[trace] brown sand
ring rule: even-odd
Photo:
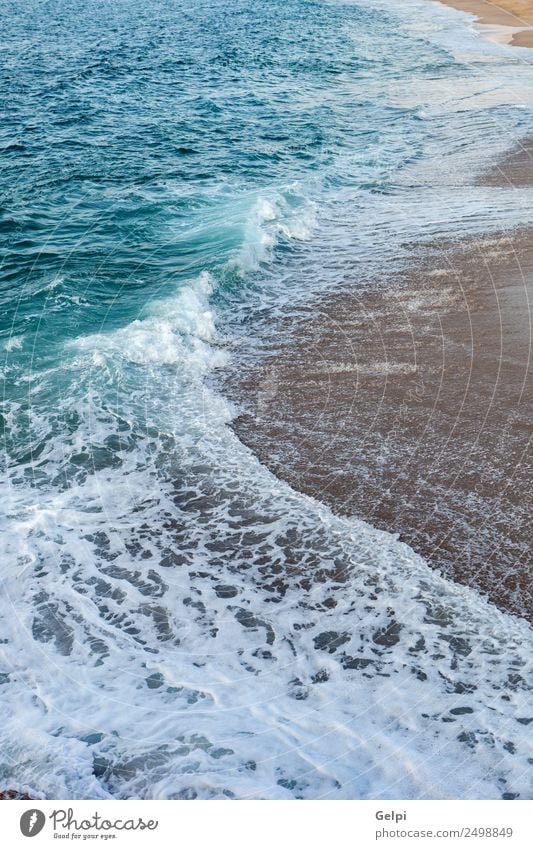
[[[496,168],[491,169],[478,180],[477,184],[514,187],[532,186],[533,172],[533,138],[526,138],[506,155]]]
[[[533,47],[533,0],[500,0],[496,3],[488,2],[488,0],[439,0],[444,4],[460,10],[475,14],[482,25],[509,27],[519,31],[514,33],[510,39],[511,45],[523,47]]]
[[[343,514],[355,515],[396,533],[444,573],[483,592],[499,607],[532,618],[533,602],[528,573],[530,566],[530,472],[527,465],[531,418],[530,372],[533,233],[522,231],[437,246],[414,257],[410,273],[379,283],[365,293],[350,290],[336,293],[271,333],[271,349],[261,362],[228,379],[227,392],[248,410],[234,422],[238,435],[275,474]],[[506,184],[510,174],[506,162],[484,181]],[[513,160],[513,177],[530,185],[533,168],[520,171]]]

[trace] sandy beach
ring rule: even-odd
[[[414,250],[410,271],[379,283],[373,291],[343,291],[330,296],[272,336],[269,352],[260,364],[244,373],[229,389],[231,396],[247,408],[234,424],[238,434],[275,473],[296,488],[324,501],[339,513],[356,516],[395,533],[449,577],[476,588],[503,609],[531,618],[533,611],[528,574],[528,541],[532,535],[527,514],[528,488],[527,456],[531,407],[527,402],[531,337],[529,312],[533,264],[532,233],[520,230]],[[532,184],[531,150],[526,143],[482,179],[485,184]]]
[[[533,47],[533,0],[501,0],[497,3],[492,3],[485,0],[439,0],[444,4],[459,10],[476,15],[480,24],[487,27],[486,34],[497,41],[507,42],[520,47]]]

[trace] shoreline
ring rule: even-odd
[[[529,489],[526,463],[531,409],[526,400],[531,342],[529,304],[533,295],[533,233],[525,229],[414,249],[411,268],[368,292],[349,288],[326,296],[296,319],[284,321],[260,362],[242,367],[240,373],[227,378],[224,392],[244,411],[232,423],[238,436],[278,478],[331,507],[337,514],[356,517],[397,535],[446,577],[475,589],[503,610],[533,621],[533,605],[529,581],[530,558],[527,507]],[[488,186],[533,185],[533,167],[529,140],[477,182]]]
[[[497,3],[492,3],[487,0],[438,0],[441,4],[476,16],[481,33],[490,40],[500,43],[505,43],[518,47],[533,48],[533,0],[501,0]]]

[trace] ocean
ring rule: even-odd
[[[312,307],[314,297],[349,281],[363,288],[401,268],[409,245],[533,224],[531,189],[473,186],[472,176],[533,130],[533,92],[526,50],[488,42],[467,25],[469,18],[425,0],[263,0],[48,2],[1,3],[0,335],[2,403],[0,674],[0,786],[54,799],[160,798],[531,798],[527,686],[532,630],[525,621],[499,611],[471,589],[449,582],[393,535],[335,513],[276,479],[239,440],[230,425],[238,410],[224,396],[216,377],[238,367],[242,343],[252,327],[267,336],[275,318]]]

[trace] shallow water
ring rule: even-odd
[[[92,4],[83,8],[60,2],[1,4],[4,59],[0,95],[8,118],[1,123],[1,339],[3,358],[2,588],[0,693],[3,701],[0,784],[55,798],[148,797],[355,798],[528,797],[527,684],[531,631],[526,624],[496,611],[470,591],[440,579],[408,547],[362,523],[343,519],[273,478],[227,427],[235,412],[206,378],[235,361],[251,316],[262,321],[350,278],[360,286],[402,263],[405,243],[532,221],[531,191],[472,188],[472,172],[531,129],[531,97],[524,51],[486,44],[463,27],[461,16],[419,0],[403,3],[282,2]]]

